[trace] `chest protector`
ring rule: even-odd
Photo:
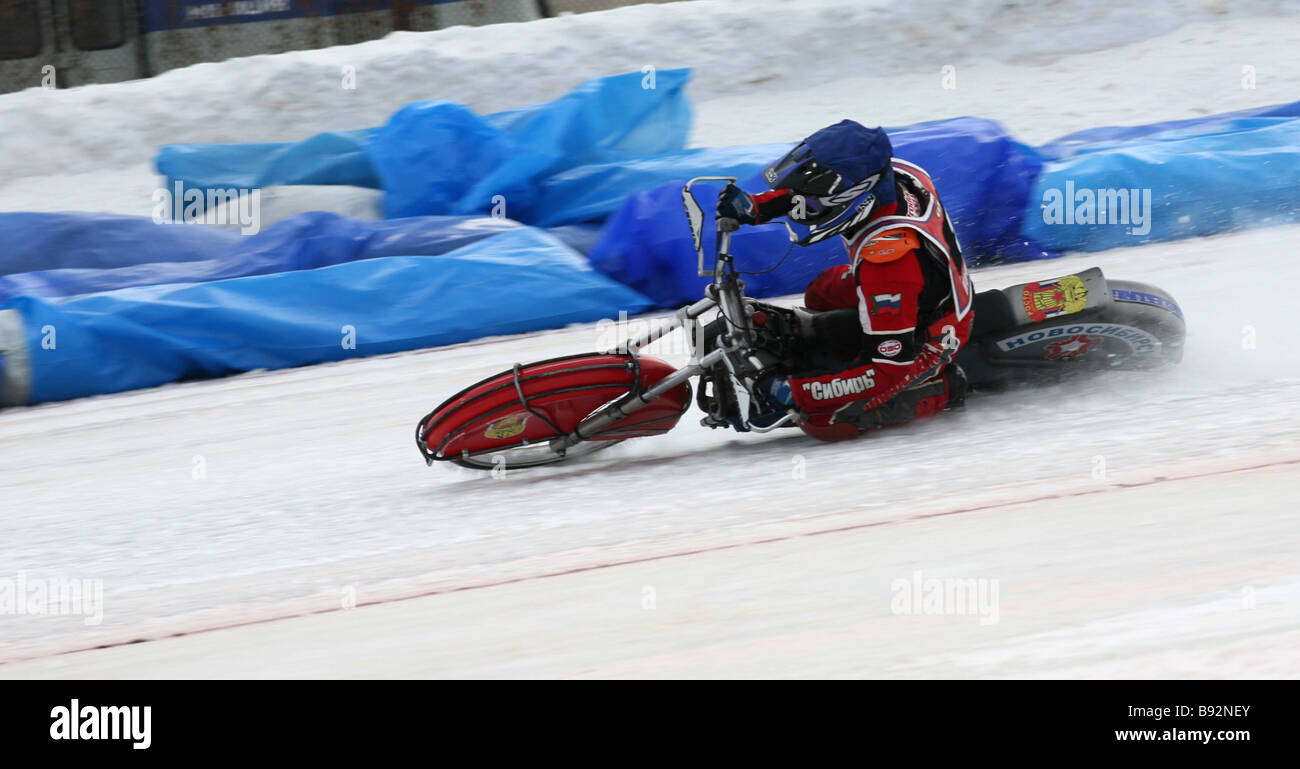
[[[863,261],[885,261],[902,256],[908,249],[898,249],[897,245],[905,245],[917,251],[921,258],[947,278],[948,291],[938,302],[921,308],[923,318],[955,311],[957,320],[963,320],[971,311],[974,289],[951,223],[928,174],[917,165],[894,158],[892,166],[903,193],[898,199],[899,213],[870,221],[864,229],[850,238],[845,238],[852,260],[852,267],[855,277]]]

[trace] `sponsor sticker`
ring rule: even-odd
[[[906,215],[913,218],[921,216],[919,201],[915,195],[904,189],[903,191],[906,208]]]
[[[1101,343],[1101,339],[1083,334],[1078,334],[1063,340],[1058,340],[1047,345],[1047,359],[1052,360],[1077,358],[1082,356]]]
[[[1181,318],[1183,314],[1180,307],[1173,301],[1165,297],[1148,293],[1128,290],[1114,289],[1111,294],[1116,301],[1148,304],[1166,309]]]
[[[1023,288],[1022,295],[1023,306],[1028,317],[1035,322],[1041,322],[1053,317],[1080,312],[1087,305],[1087,289],[1084,281],[1077,276],[1071,275],[1054,281],[1029,283]]]
[[[837,377],[826,382],[820,381],[804,382],[801,388],[815,400],[826,400],[838,398],[863,392],[875,386],[874,378],[875,374],[874,369],[868,369],[859,376],[844,378]]]
[[[1009,351],[1022,347],[1044,342],[1067,341],[1069,336],[1084,335],[1120,339],[1127,343],[1134,352],[1142,355],[1157,350],[1162,342],[1144,330],[1125,325],[1096,323],[1051,327],[1000,340],[996,343],[998,348],[1004,351]]]
[[[483,433],[485,437],[495,439],[505,439],[517,436],[524,431],[528,417],[516,415],[492,422]]]
[[[889,358],[896,357],[902,351],[903,347],[902,342],[896,339],[887,339],[878,344],[876,350],[883,356]]]

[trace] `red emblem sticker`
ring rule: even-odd
[[[1072,336],[1067,339],[1054,342],[1047,345],[1047,359],[1054,360],[1080,357],[1099,344],[1102,339],[1081,334]]]

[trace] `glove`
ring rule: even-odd
[[[753,197],[730,182],[719,195],[717,204],[716,215],[721,229],[723,220],[730,220],[738,224],[757,224],[757,206]],[[724,230],[734,230],[735,226],[727,226]]]

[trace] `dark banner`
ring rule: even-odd
[[[214,759],[284,754],[303,759],[360,752],[377,758],[412,752],[435,759],[501,760],[516,750],[531,763],[585,759],[618,766],[631,754],[642,760],[657,752],[684,764],[724,750],[728,764],[757,751],[770,760],[778,750],[794,750],[800,766],[846,761],[856,765],[882,762],[934,764],[937,753],[961,753],[980,763],[1013,755],[1059,763],[1062,758],[1101,753],[1123,758],[1135,755],[1173,762],[1233,761],[1253,750],[1279,757],[1289,755],[1297,712],[1294,682],[1061,682],[866,681],[831,683],[736,683],[701,693],[663,686],[591,684],[582,692],[561,684],[522,686],[505,682],[66,681],[5,683],[0,705],[0,735],[11,755],[43,761],[110,753],[132,758],[159,754]]]
[[[236,24],[295,18],[315,18],[357,13],[389,10],[405,6],[449,3],[457,0],[141,0],[141,26],[144,33],[206,26]]]

